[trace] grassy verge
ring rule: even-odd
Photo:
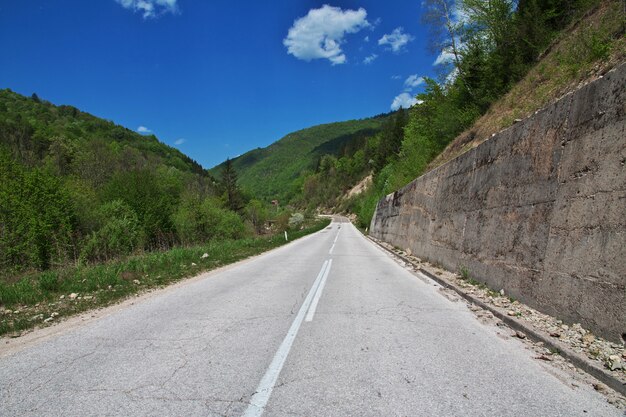
[[[226,265],[280,246],[286,243],[283,234],[279,235],[233,240],[210,242],[204,245],[189,247],[182,247],[163,252],[152,252],[104,264],[80,266],[31,274],[14,283],[0,282],[0,331],[0,335],[18,336],[26,329],[48,325],[62,317],[73,315],[87,310],[110,305],[130,296],[149,289],[164,286],[188,277]],[[322,219],[302,230],[289,232],[290,241],[315,232],[324,228],[330,223],[330,219]]]

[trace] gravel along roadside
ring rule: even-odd
[[[556,318],[540,312],[510,297],[502,290],[494,290],[473,279],[468,271],[462,269],[459,273],[444,270],[389,244],[368,236],[369,239],[396,257],[397,261],[410,270],[423,273],[442,286],[441,290],[444,296],[454,301],[465,299],[469,308],[481,322],[498,326],[501,330],[498,335],[505,338],[513,337],[523,340],[535,353],[536,359],[566,371],[574,378],[573,385],[587,382],[606,397],[608,402],[622,409],[626,409],[626,349],[624,345],[608,341],[593,334],[579,324],[566,324]]]

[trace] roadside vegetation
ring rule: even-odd
[[[0,222],[0,281],[12,282],[33,271],[43,271],[74,266],[85,266],[151,252],[215,241],[244,239],[267,234],[284,232],[295,209],[261,202],[241,192],[236,170],[229,161],[224,165],[218,181],[195,162],[180,152],[160,142],[153,135],[145,136],[90,115],[70,106],[56,106],[36,96],[25,97],[8,90],[0,90]]]
[[[233,239],[211,240],[204,244],[178,247],[164,251],[154,251],[102,263],[79,265],[44,271],[32,271],[13,282],[0,280],[0,304],[4,307],[0,311],[0,335],[19,336],[23,330],[56,322],[61,318],[95,308],[109,305],[146,290],[164,286],[272,249],[287,243],[284,234],[280,234]],[[290,217],[292,227],[287,229],[289,242],[322,229],[329,224],[330,219],[305,219],[300,213]]]
[[[0,90],[0,266],[0,334],[15,332],[61,316],[110,303],[145,288],[161,285],[259,253],[283,243],[285,230],[293,238],[321,227],[310,214],[299,213],[293,208],[261,201],[241,192],[236,170],[229,160],[221,168],[219,181],[181,152],[160,142],[153,135],[141,135],[68,106],[56,106],[36,96],[25,97],[8,90]]]

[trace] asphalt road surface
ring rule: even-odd
[[[0,416],[202,416],[206,415],[253,416],[619,416],[623,415],[589,386],[574,387],[565,374],[536,359],[520,340],[498,338],[495,327],[481,324],[462,302],[448,301],[433,283],[406,270],[361,235],[350,223],[333,222],[329,228],[266,254],[211,273],[90,322],[0,357]]]

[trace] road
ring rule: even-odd
[[[185,415],[282,416],[619,416],[623,414],[588,386],[573,387],[566,375],[536,359],[519,339],[498,337],[495,326],[481,324],[463,302],[453,302],[443,296],[437,285],[406,270],[361,235],[351,224],[333,222],[329,228],[262,255],[210,273],[93,321],[0,358],[0,416],[181,416]]]

